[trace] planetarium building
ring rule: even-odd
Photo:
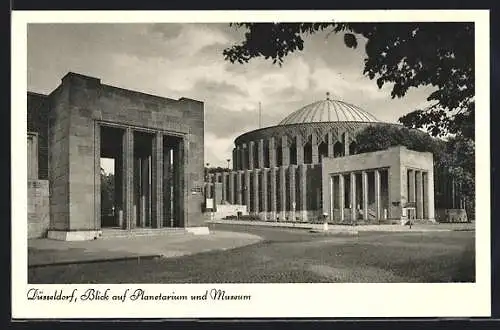
[[[327,95],[325,99],[317,101],[292,112],[276,125],[247,132],[236,138],[232,157],[233,171],[208,174],[207,197],[214,200],[219,214],[234,212],[236,206],[243,206],[243,211],[267,221],[295,221],[304,222],[324,218],[333,223],[358,222],[372,223],[395,220],[410,216],[416,219],[434,219],[433,157],[431,153],[414,152],[403,147],[395,147],[376,152],[357,154],[356,135],[370,125],[397,125],[382,122],[366,111],[352,104],[332,99]]]

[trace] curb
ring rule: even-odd
[[[134,256],[127,257],[105,258],[94,259],[82,260],[66,261],[58,262],[44,263],[28,264],[28,269],[36,268],[40,268],[54,266],[63,266],[81,264],[87,264],[105,262],[118,261],[137,260],[138,262],[142,259],[149,260],[163,257],[159,253],[154,255]]]

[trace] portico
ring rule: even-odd
[[[416,220],[434,220],[433,165],[432,154],[413,151],[399,146],[376,152],[358,154],[341,158],[324,158],[322,172],[323,180],[323,212],[328,215],[329,221],[334,223],[379,222],[385,220],[399,220],[411,217]],[[416,213],[406,212],[414,209]]]

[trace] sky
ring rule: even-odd
[[[432,89],[428,87],[413,89],[402,99],[390,99],[391,84],[379,89],[375,82],[362,74],[365,55],[363,39],[356,50],[348,48],[343,44],[343,36],[326,31],[304,37],[304,50],[287,56],[282,67],[262,58],[253,59],[247,64],[232,64],[224,59],[222,54],[224,49],[243,40],[245,30],[232,27],[225,23],[189,24],[182,23],[150,24],[111,24],[107,23],[79,24],[28,24],[28,91],[47,94],[58,86],[62,77],[69,71],[100,78],[102,83],[174,99],[185,97],[203,101],[205,106],[205,162],[213,166],[227,167],[226,159],[231,158],[235,138],[248,131],[259,128],[259,101],[262,109],[262,127],[276,125],[287,115],[313,102],[326,98],[326,93],[330,92],[330,98],[344,101],[358,106],[369,112],[381,121],[394,122],[403,115],[428,104],[426,100]]]

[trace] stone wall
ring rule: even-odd
[[[35,238],[46,237],[47,231],[49,227],[49,185],[48,180],[28,180],[28,238]]]
[[[202,102],[183,98],[176,100],[155,96],[101,84],[99,79],[72,73],[68,73],[62,80],[61,85],[50,96],[50,128],[49,132],[50,146],[50,182],[52,195],[51,202],[51,229],[60,230],[96,230],[101,228],[98,218],[99,203],[96,192],[99,191],[100,167],[97,160],[99,156],[99,135],[97,123],[111,123],[126,127],[148,129],[161,132],[166,135],[175,135],[183,138],[180,148],[183,152],[184,157],[181,161],[186,165],[183,169],[182,192],[184,219],[184,226],[200,226],[203,222],[201,215],[203,196],[190,194],[192,187],[203,184],[204,107]]]

